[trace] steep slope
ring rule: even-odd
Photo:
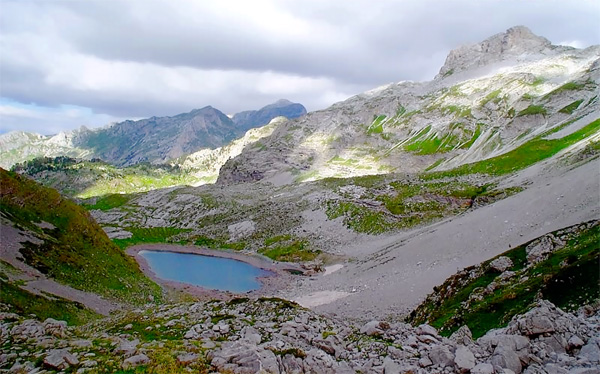
[[[292,182],[319,179],[326,177],[343,177],[394,172],[418,172],[427,169],[441,170],[498,156],[558,129],[565,135],[575,131],[599,118],[600,46],[593,46],[583,50],[553,45],[521,26],[492,37],[474,46],[462,47],[452,52],[435,80],[423,83],[403,82],[382,87],[359,95],[281,126],[262,142],[266,147],[259,149],[248,149],[223,167],[219,180],[222,184],[260,179]]]
[[[107,312],[107,301],[111,302],[141,304],[161,295],[160,288],[143,275],[134,261],[111,242],[89,213],[75,203],[64,198],[55,190],[43,187],[32,181],[17,174],[0,169],[0,211],[2,238],[1,262],[3,266],[3,280],[22,290],[38,295],[42,304],[44,297],[52,299],[52,295],[74,300],[99,312]],[[101,295],[105,300],[96,295]]]
[[[280,117],[285,117],[289,119],[294,119],[302,116],[307,113],[306,108],[301,104],[297,103],[293,103],[285,99],[281,99],[274,103],[266,106],[258,110],[244,111],[236,114],[231,118],[239,130],[243,131],[262,126],[269,123],[273,118]]]

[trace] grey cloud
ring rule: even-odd
[[[475,43],[517,24],[523,24],[554,42],[577,40],[585,45],[600,43],[597,21],[600,10],[600,3],[591,1],[534,0],[530,1],[368,1],[364,0],[328,2],[318,0],[276,1],[274,7],[310,26],[308,34],[297,33],[287,25],[271,32],[244,19],[231,16],[231,9],[220,9],[214,12],[195,8],[189,4],[209,4],[204,2],[140,1],[18,1],[0,0],[0,43],[7,38],[23,38],[22,49],[5,48],[0,56],[0,96],[23,103],[34,103],[44,106],[77,105],[116,117],[143,117],[155,115],[171,115],[209,104],[229,113],[260,107],[282,97],[303,103],[310,111],[332,105],[331,97],[342,98],[386,83],[404,80],[429,80],[437,73],[450,49],[466,43]],[[148,82],[136,82],[136,86],[103,87],[93,89],[57,82],[45,60],[63,52],[94,57],[107,66],[122,61],[140,64],[140,69],[150,66],[161,66],[165,75],[171,69],[187,67],[193,70],[210,70],[257,73],[271,71],[290,76],[325,79],[330,83],[296,90],[266,91],[250,82],[238,82],[224,78],[217,89],[210,89],[199,81],[193,93],[183,90],[155,94],[162,86],[155,81],[166,77],[148,77]],[[33,35],[46,43],[30,44],[27,38]],[[258,4],[254,12],[264,11]]]

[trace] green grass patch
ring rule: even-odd
[[[153,227],[149,228],[129,227],[124,227],[124,229],[132,233],[132,237],[125,239],[113,239],[113,242],[123,249],[133,245],[149,243],[175,243],[182,244],[187,242],[187,240],[177,239],[173,238],[177,236],[191,231],[190,229],[184,229],[172,227]]]
[[[517,117],[532,115],[547,115],[547,111],[543,106],[539,105],[531,105],[517,113]]]
[[[383,131],[383,123],[386,118],[386,115],[380,115],[375,117],[371,125],[367,128],[367,133],[370,134],[376,133],[376,134],[384,132]]]
[[[308,240],[295,238],[289,235],[283,235],[265,240],[265,247],[260,249],[259,252],[265,256],[276,261],[289,262],[305,262],[314,260],[322,251],[311,249]]]
[[[97,198],[94,204],[82,204],[86,209],[91,210],[98,210],[107,211],[116,208],[120,207],[128,203],[133,197],[133,195],[123,194],[111,194],[103,196]]]
[[[564,107],[559,110],[560,113],[569,114],[569,115],[573,113],[581,104],[583,101],[583,99],[579,100],[578,100]]]
[[[462,165],[456,168],[446,171],[424,173],[421,177],[424,179],[436,179],[447,177],[480,173],[494,175],[501,175],[513,172],[527,167],[554,155],[563,149],[576,143],[600,131],[600,118],[577,131],[560,139],[553,139],[549,140],[538,137],[509,152],[499,156],[473,163]]]

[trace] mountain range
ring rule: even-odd
[[[50,136],[20,132],[16,132],[0,135],[0,166],[8,168],[14,164],[42,156],[46,157],[67,156],[88,159],[97,158],[118,166],[127,166],[142,162],[161,163],[204,149],[212,149],[223,146],[240,137],[250,129],[268,124],[274,117],[283,116],[290,118],[296,118],[305,114],[306,110],[302,105],[285,100],[280,100],[257,111],[249,111],[238,113],[231,118],[220,111],[210,106],[169,117],[153,117],[135,121],[129,120],[98,129],[89,129],[85,128]]]

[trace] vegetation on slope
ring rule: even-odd
[[[107,236],[86,210],[69,200],[64,198],[55,190],[41,186],[25,177],[0,169],[1,190],[0,195],[0,210],[15,226],[32,233],[42,241],[39,245],[26,241],[20,251],[26,263],[59,282],[69,285],[77,289],[93,292],[114,299],[138,304],[148,301],[150,296],[158,299],[161,293],[159,287],[143,275],[136,262],[117,247]]]
[[[536,138],[507,153],[488,159],[460,166],[451,170],[436,172],[432,172],[424,175],[423,178],[434,179],[449,176],[454,176],[481,173],[493,175],[502,175],[523,169],[535,163],[548,158],[556,154],[560,151],[594,134],[600,132],[600,119],[597,119],[584,127],[562,138],[556,139],[546,139],[542,136]]]
[[[471,330],[475,339],[491,329],[506,325],[514,315],[526,312],[536,300],[543,298],[566,310],[571,311],[600,298],[600,275],[598,268],[600,257],[600,221],[592,221],[556,231],[512,249],[482,264],[465,269],[449,278],[440,286],[434,288],[434,292],[410,315],[409,320],[412,324],[428,323],[439,329],[442,334],[449,335],[463,325],[467,325]],[[500,257],[508,257],[513,265],[502,273],[491,263]]]
[[[5,281],[0,275],[0,299],[5,304],[9,306],[9,311],[21,315],[28,315],[35,314],[38,319],[43,320],[47,318],[52,318],[65,321],[70,325],[77,325],[89,322],[90,319],[99,317],[80,303],[74,302],[55,296],[50,298],[34,294],[22,288],[16,282]]]
[[[97,159],[86,161],[62,156],[53,158],[41,157],[15,165],[11,170],[22,174],[26,174],[45,186],[54,188],[67,196],[86,198],[111,194],[117,191],[121,194],[141,192],[178,185],[192,184],[197,182],[197,178],[176,166],[141,163],[132,166],[120,168]]]
[[[484,184],[478,185],[457,179],[425,181],[416,178],[408,180],[392,180],[388,177],[382,176],[366,176],[351,179],[346,182],[362,188],[360,196],[342,193],[341,198],[328,200],[326,204],[326,212],[329,219],[343,218],[347,227],[358,232],[373,234],[380,234],[388,231],[408,228],[428,223],[441,218],[461,213],[472,206],[475,201],[480,205],[487,204],[520,191],[517,187],[504,190],[494,190],[492,185]],[[325,180],[325,184],[332,184],[335,180]]]

